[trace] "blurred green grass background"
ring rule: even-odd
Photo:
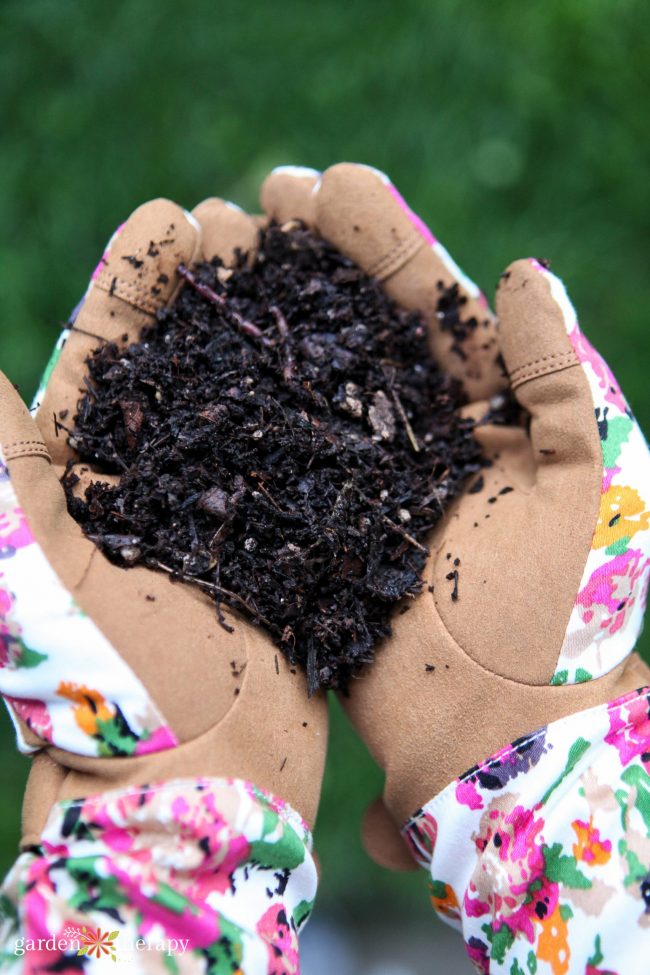
[[[341,159],[365,161],[386,171],[464,267],[490,295],[503,267],[514,258],[531,254],[549,258],[568,285],[589,335],[614,368],[646,432],[650,427],[647,323],[649,302],[650,41],[648,4],[640,0],[548,0],[544,3],[407,0],[326,0],[240,3],[197,0],[188,5],[166,0],[22,0],[0,4],[0,91],[3,135],[0,145],[0,365],[30,398],[61,324],[85,289],[88,277],[114,227],[141,201],[162,194],[190,207],[207,195],[220,195],[256,210],[258,184],[272,165],[295,163],[321,168]],[[418,877],[393,878],[367,861],[356,834],[362,808],[381,788],[381,777],[335,706],[330,756],[316,841],[322,865],[321,907],[353,922],[370,911],[428,916],[424,884]],[[0,743],[0,868],[5,869],[15,856],[21,795],[28,761],[14,755],[10,725],[4,718]]]

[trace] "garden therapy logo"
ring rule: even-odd
[[[59,935],[36,939],[26,938],[18,938],[14,944],[14,955],[21,956],[33,951],[43,951],[68,953],[95,959],[109,959],[114,962],[118,960],[115,942],[120,932],[116,930],[112,932],[93,927],[68,925]],[[131,947],[121,941],[119,961],[128,962],[133,956],[133,952],[162,952],[169,958],[177,954],[183,954],[189,950],[190,938],[166,938],[156,941],[148,941],[140,936]]]
[[[115,944],[119,931],[105,932],[100,928],[94,929],[83,926],[77,935],[81,945],[77,951],[77,955],[81,956],[85,955],[98,958],[106,956],[110,957],[113,962],[117,960]]]

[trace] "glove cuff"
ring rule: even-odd
[[[2,887],[3,926],[0,930],[0,943],[4,952],[39,951],[42,968],[62,963],[62,955],[76,956],[78,941],[92,962],[92,940],[105,931],[109,951],[125,963],[142,952],[186,955],[182,971],[205,972],[228,962],[240,971],[298,970],[297,934],[310,912],[318,883],[309,828],[297,813],[283,801],[240,779],[179,779],[58,803],[52,810],[37,846],[21,855]],[[167,959],[159,955],[160,970]],[[29,940],[43,942],[30,948]]]
[[[463,932],[468,954],[480,972],[525,971],[530,953],[537,962],[549,962],[539,972],[569,971],[568,967],[552,967],[553,958],[571,962],[571,971],[585,971],[602,949],[606,963],[618,971],[631,971],[625,959],[628,945],[639,944],[631,930],[650,923],[650,686],[557,721],[513,743],[459,777],[409,819],[402,832],[417,861],[431,874],[433,907],[447,921]],[[621,926],[623,920],[631,935],[625,939]]]

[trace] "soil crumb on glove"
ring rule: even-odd
[[[258,253],[251,260],[240,254],[235,269],[225,269],[219,260],[180,270],[186,282],[173,306],[159,312],[155,323],[132,345],[105,344],[87,360],[86,390],[70,438],[80,458],[96,471],[121,475],[116,487],[97,479],[80,499],[74,495],[76,460],[63,477],[70,513],[112,562],[127,567],[139,564],[169,573],[173,579],[195,583],[215,600],[218,622],[230,630],[220,607],[227,606],[267,629],[291,663],[305,667],[310,694],[320,687],[345,688],[350,678],[372,659],[377,642],[390,633],[390,614],[400,601],[421,591],[427,536],[467,478],[484,464],[469,421],[456,416],[462,400],[459,384],[431,361],[424,320],[395,306],[377,283],[321,238],[296,223],[261,231]]]

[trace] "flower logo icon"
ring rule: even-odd
[[[95,930],[90,928],[83,926],[80,934],[81,946],[76,955],[87,955],[91,957],[95,955],[98,959],[104,955],[109,955],[112,961],[116,961],[116,951],[114,943],[120,931],[114,931],[110,933],[104,932],[99,928]]]

